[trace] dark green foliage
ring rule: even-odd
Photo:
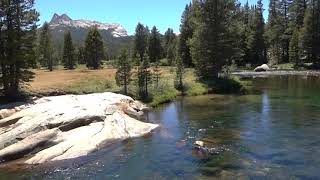
[[[2,89],[4,95],[10,98],[17,96],[22,83],[29,82],[33,77],[33,73],[27,69],[31,67],[29,66],[34,66],[35,62],[35,53],[34,49],[36,36],[35,37],[36,23],[38,20],[38,14],[34,8],[34,0],[22,0],[18,1],[10,0],[0,1],[0,2],[0,73],[0,89]]]
[[[207,83],[214,93],[228,94],[233,93],[244,93],[243,90],[244,90],[242,85],[237,81],[233,80],[235,79],[225,78],[217,78],[212,81]]]
[[[131,80],[131,75],[132,63],[129,58],[128,51],[126,50],[122,50],[118,58],[117,63],[116,81],[118,86],[123,86],[124,94],[127,95],[128,93],[128,88],[127,88]]]
[[[250,24],[250,17],[252,14],[248,3],[248,1],[242,9],[240,15],[239,28],[239,43],[240,53],[240,57],[235,61],[236,65],[240,66],[244,66],[249,63],[250,63],[250,58],[249,60],[250,54],[249,47],[248,40],[249,42]]]
[[[266,55],[266,48],[264,36],[264,28],[263,7],[262,0],[258,0],[258,4],[254,10],[254,14],[252,23],[250,26],[250,31],[248,39],[249,56],[249,60],[251,64],[258,65],[260,65],[267,62]]]
[[[291,23],[298,27],[299,28],[301,28],[303,26],[304,22],[304,16],[306,11],[307,5],[307,0],[294,0],[292,3],[291,7],[289,8],[289,12],[290,16],[289,17],[291,21]]]
[[[151,33],[149,37],[148,46],[148,52],[149,58],[151,63],[158,62],[161,57],[161,49],[162,49],[161,45],[160,34],[157,28],[154,26],[151,31]]]
[[[270,16],[269,17],[267,31],[267,36],[269,44],[269,48],[268,50],[270,61],[273,63],[285,63],[289,62],[289,47],[293,32],[295,28],[301,28],[303,24],[303,19],[306,6],[305,0],[270,0],[269,12]]]
[[[102,38],[97,28],[98,27],[92,27],[89,32],[86,39],[85,44],[85,56],[87,67],[91,69],[97,69],[101,68],[103,58],[105,57],[104,51],[104,47],[103,43]]]
[[[147,43],[149,31],[147,27],[146,29],[141,23],[138,23],[138,24],[135,31],[134,44],[134,54],[135,58],[137,56],[141,57],[140,58],[141,63],[143,61],[143,57],[145,54],[147,50]]]
[[[177,38],[173,31],[173,29],[169,28],[168,29],[165,33],[164,38],[164,56],[168,59],[169,65],[172,65],[173,61],[175,58],[176,52],[176,48]]]
[[[65,68],[70,70],[75,68],[76,65],[75,52],[73,44],[71,35],[69,31],[65,33],[64,43],[63,56],[63,63]]]
[[[179,47],[179,51],[178,52],[184,63],[186,67],[190,67],[193,66],[193,63],[190,50],[189,40],[192,38],[194,30],[193,29],[191,26],[191,5],[186,5],[185,11],[183,13],[181,20]]]
[[[316,65],[320,63],[320,0],[311,0],[306,13],[304,21],[304,26],[301,31],[301,41],[303,50],[303,54],[305,57]]]
[[[184,68],[184,64],[181,57],[178,55],[176,59],[176,72],[175,87],[177,90],[184,91],[184,81],[183,83],[185,70]]]
[[[198,20],[199,23],[196,28],[190,44],[191,44],[192,59],[194,60],[197,74],[200,79],[211,79],[216,78],[221,71],[223,66],[227,65],[232,59],[236,53],[234,45],[236,40],[233,35],[235,32],[236,34],[234,26],[237,14],[236,11],[236,5],[234,0],[217,0],[215,1],[205,1],[203,5],[202,4],[201,15]]]
[[[46,22],[45,22],[41,30],[39,41],[38,52],[38,60],[41,66],[46,67],[51,71],[53,71],[54,61],[53,53],[54,53],[52,42],[51,31],[48,23]]]
[[[142,58],[142,62],[140,62],[140,64],[138,68],[138,81],[139,95],[142,100],[146,100],[150,97],[149,96],[148,88],[151,81],[151,76],[150,67],[149,58],[146,53]],[[139,59],[141,59],[140,57]]]
[[[301,65],[300,59],[299,46],[299,29],[295,29],[291,39],[290,41],[289,50],[289,58],[290,62],[295,63],[296,68],[297,67]]]
[[[83,46],[79,46],[81,47],[78,47],[77,57],[78,59],[78,63],[81,64],[86,64],[85,55],[85,48]]]

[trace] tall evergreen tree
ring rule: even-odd
[[[117,63],[116,81],[119,86],[123,86],[124,94],[127,95],[128,93],[128,86],[131,80],[131,76],[132,62],[130,62],[129,56],[127,50],[122,50],[118,58]]]
[[[92,27],[89,32],[86,38],[85,43],[85,55],[86,63],[88,68],[97,69],[101,68],[103,58],[105,57],[103,41],[102,42],[102,38],[97,28],[98,27]]]
[[[176,70],[175,87],[176,89],[182,91],[184,90],[184,75],[185,71],[184,66],[182,59],[178,54],[176,57]]]
[[[304,16],[306,11],[307,5],[307,4],[306,0],[294,0],[289,10],[289,15],[290,19],[294,25],[296,27],[301,28],[303,26],[304,22]]]
[[[76,64],[75,56],[75,52],[72,40],[71,34],[69,31],[65,33],[64,40],[63,58],[63,63],[65,68],[70,70],[75,68]]]
[[[190,67],[194,64],[193,63],[190,50],[189,40],[192,38],[194,29],[193,31],[190,21],[191,5],[186,5],[186,6],[181,19],[180,33],[179,48],[179,55],[182,59],[186,67]]]
[[[142,62],[139,62],[138,73],[138,82],[139,94],[140,98],[145,100],[148,98],[149,94],[148,90],[149,84],[151,80],[150,65],[149,61],[149,57],[145,54],[142,59]]]
[[[242,10],[242,17],[241,15],[242,20],[240,22],[242,26],[242,27],[240,30],[240,44],[239,46],[242,52],[242,57],[238,60],[237,65],[243,66],[244,65],[248,63],[249,63],[249,59],[250,55],[248,44],[248,39],[250,31],[250,19],[251,13],[248,1],[247,1]]]
[[[174,58],[175,52],[176,35],[174,33],[173,29],[170,28],[169,27],[165,33],[164,38],[164,55],[168,60],[170,62],[169,64],[171,65]]]
[[[171,40],[167,47],[166,53],[166,57],[168,60],[168,64],[171,65],[172,65],[174,60],[175,60],[178,53],[177,51],[178,41],[179,43],[178,38],[174,37],[176,38],[172,39],[172,42]]]
[[[27,70],[30,66],[31,62],[33,62],[35,58],[34,45],[35,47],[35,38],[36,24],[39,15],[36,11],[34,7],[34,0],[22,0],[18,1],[10,0],[0,1],[0,73],[0,85],[3,89],[4,95],[11,97],[15,97],[18,93],[22,83],[29,82],[32,78],[32,72]]]
[[[265,23],[264,25],[263,11],[264,11],[263,7],[262,0],[258,0],[257,5],[254,11],[254,15],[252,23],[250,27],[250,33],[249,37],[248,44],[250,51],[250,61],[251,63],[256,65],[258,64],[262,64],[267,62],[266,55],[266,46],[264,36],[264,29]]]
[[[135,31],[134,42],[134,56],[139,56],[141,62],[143,61],[143,57],[145,54],[147,50],[147,45],[149,30],[146,28],[140,23],[138,23],[138,24]]]
[[[320,64],[320,0],[311,0],[307,9],[304,21],[304,27],[302,28],[301,35],[301,41],[303,50],[303,54],[317,66]]]
[[[191,46],[192,58],[195,62],[197,75],[198,75],[200,79],[208,79],[216,78],[224,65],[225,65],[231,60],[235,53],[233,45],[237,39],[234,39],[232,34],[235,33],[232,25],[235,21],[236,11],[235,0],[218,0],[214,1],[204,1],[203,8],[201,11],[202,13],[198,21],[201,22],[196,29],[191,41]]]
[[[86,64],[85,55],[85,48],[83,46],[79,46],[78,49],[77,56],[78,60],[77,60],[79,64]]]
[[[53,53],[54,53],[52,41],[52,37],[50,27],[48,23],[46,21],[42,27],[39,40],[38,52],[38,56],[40,64],[44,67],[46,67],[51,71],[53,71],[54,62]]]
[[[154,26],[151,31],[150,38],[149,36],[148,49],[148,53],[150,61],[151,62],[158,62],[161,57],[161,45],[160,34],[156,26]]]
[[[299,47],[299,29],[297,28],[295,29],[290,41],[289,52],[289,58],[290,62],[295,63],[295,65],[297,68],[300,64],[301,66]]]
[[[289,47],[290,41],[292,34],[292,30],[289,25],[290,21],[289,16],[289,7],[293,6],[292,5],[292,0],[281,0],[281,7],[280,5],[281,11],[281,18],[282,22],[281,23],[283,27],[283,32],[281,37],[282,45],[282,62],[287,63],[289,62]]]

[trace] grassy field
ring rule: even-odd
[[[34,70],[35,76],[34,80],[23,90],[31,94],[48,95],[71,94],[82,94],[102,92],[114,92],[121,93],[122,88],[116,85],[115,78],[116,69],[110,67],[98,70],[88,70],[85,66],[81,66],[74,70],[64,70],[61,66],[52,72],[45,70]],[[154,83],[150,84],[149,90],[150,96],[150,100],[148,103],[152,106],[156,106],[171,101],[182,94],[174,88],[175,71],[175,67],[164,66],[160,68],[160,80],[158,86]],[[193,69],[186,69],[184,82],[185,84],[185,90],[184,94],[188,96],[194,96],[206,94],[210,91],[208,86],[197,81],[195,74]],[[129,87],[129,95],[135,98],[138,98],[138,90],[136,84],[136,80],[133,74],[133,79]]]

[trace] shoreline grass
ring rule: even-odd
[[[107,92],[121,93],[122,88],[117,85],[114,78],[116,70],[111,68],[95,71],[87,71],[82,67],[73,71],[61,70],[57,71],[58,76],[54,83],[48,81],[43,77],[50,77],[55,75],[54,72],[44,72],[41,70],[37,70],[38,76],[35,83],[25,90],[30,91],[33,96],[37,96],[37,93],[40,97],[47,95],[80,94],[85,94]],[[222,79],[216,82],[210,82],[206,83],[198,81],[196,77],[193,69],[186,69],[184,77],[184,82],[185,88],[183,92],[176,90],[174,86],[175,72],[175,67],[161,66],[161,76],[158,86],[154,83],[150,85],[149,91],[150,95],[149,101],[144,101],[152,107],[156,107],[162,104],[174,101],[179,96],[196,96],[208,94],[225,92],[230,93],[236,92],[235,89],[245,87],[240,79],[233,79],[228,82]],[[139,98],[134,78],[132,82],[128,87],[129,91],[129,95],[136,99]],[[227,90],[225,88],[232,85],[231,89]],[[61,82],[57,79],[57,78],[61,78]]]

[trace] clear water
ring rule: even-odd
[[[290,76],[279,76],[275,77],[253,79],[253,86],[260,92],[254,95],[236,96],[207,96],[184,98],[156,109],[148,114],[148,121],[161,124],[161,128],[145,137],[116,144],[90,156],[74,160],[32,167],[19,168],[13,167],[0,168],[0,179],[320,179],[320,79],[316,77]],[[193,144],[196,140],[202,140],[211,151],[209,152],[194,149]]]

